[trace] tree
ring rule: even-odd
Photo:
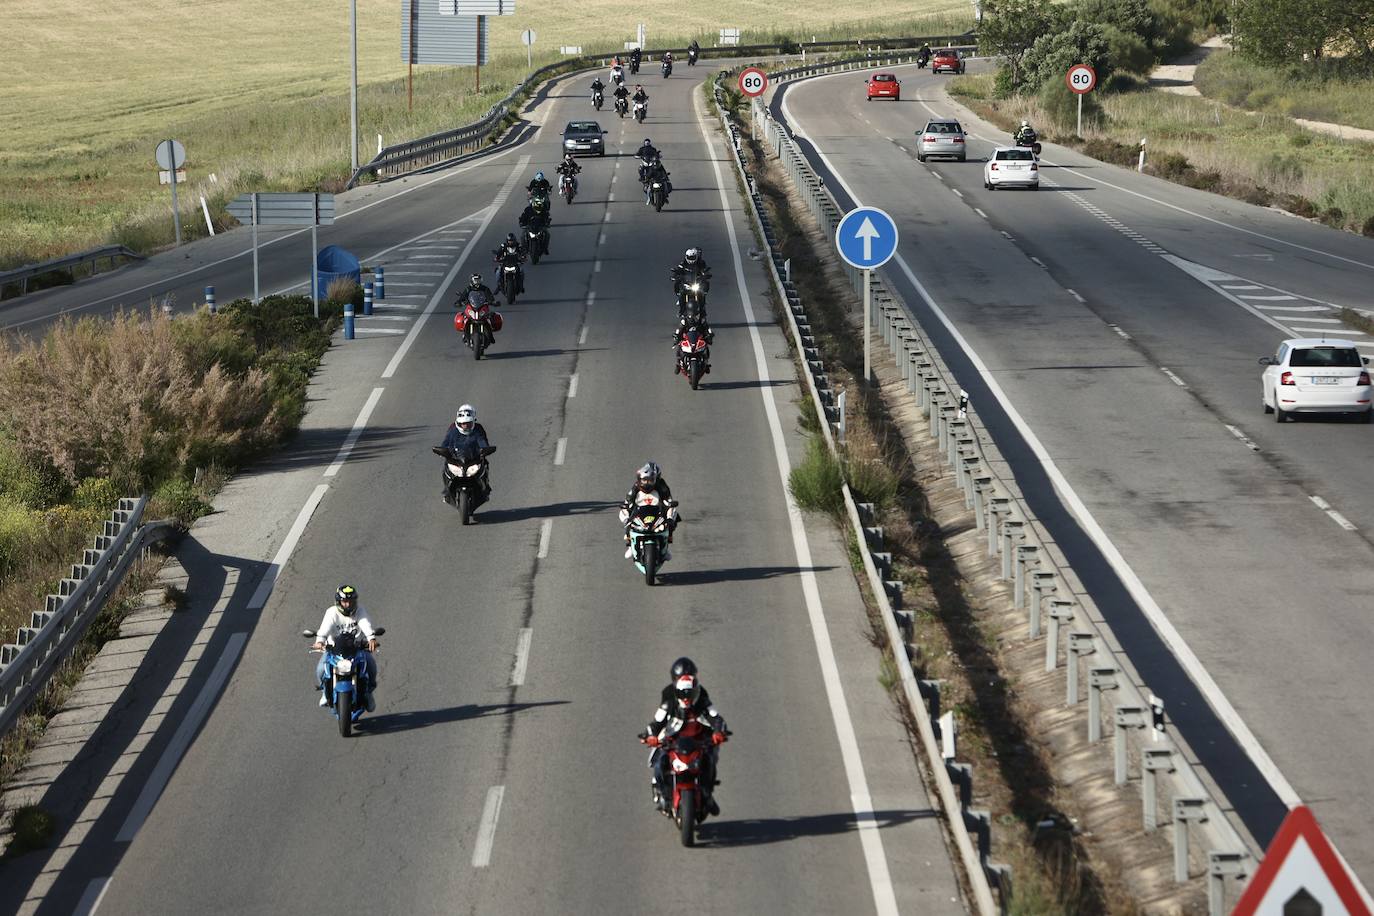
[[[1076,19],[1101,25],[1114,27],[1122,32],[1139,36],[1142,40],[1148,40],[1153,36],[1155,29],[1155,17],[1147,0],[1079,0],[1074,11]]]
[[[1286,64],[1296,62],[1305,54],[1315,58],[1322,57],[1328,43],[1340,34],[1342,24],[1354,20],[1349,7],[1369,7],[1369,0],[1238,0],[1234,18],[1234,30],[1237,48],[1244,55],[1259,62]]]
[[[1091,65],[1096,71],[1099,84],[1104,83],[1110,74],[1112,65],[1108,35],[1105,27],[1077,19],[1067,29],[1040,37],[1025,55],[1022,62],[1024,84],[1038,89],[1050,80],[1062,80],[1071,66],[1081,63]]]
[[[1038,39],[1053,32],[1062,22],[1064,15],[1061,8],[1041,0],[983,0],[983,17],[979,32],[980,52],[1003,58],[1003,68],[1009,72],[1011,85],[1017,88],[1023,85],[1022,60]]]

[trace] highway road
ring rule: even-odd
[[[1374,345],[1335,322],[1325,304],[1367,306],[1374,270],[1374,242],[1276,213],[1095,162],[1062,147],[1046,145],[1039,192],[982,189],[982,157],[1009,138],[950,103],[938,77],[903,66],[903,101],[864,103],[862,73],[847,73],[782,86],[770,109],[790,124],[844,206],[857,202],[882,206],[897,218],[903,244],[885,274],[935,337],[1015,470],[1020,486],[1071,558],[1136,665],[1260,842],[1268,843],[1287,805],[1304,800],[1366,883],[1374,879],[1374,788],[1364,767],[1374,750],[1363,702],[1374,689],[1369,653],[1374,631],[1368,607],[1374,592],[1374,494],[1368,486],[1369,427],[1322,418],[1280,425],[1261,412],[1258,357],[1272,354],[1283,337],[1335,333]],[[932,116],[964,118],[971,135],[968,162],[915,160],[915,136]],[[1087,511],[1076,516],[1056,472]],[[1034,453],[1032,435],[1049,457]]]
[[[763,272],[743,252],[754,243],[720,144],[706,139],[698,74],[647,82],[653,114],[643,129],[602,113],[610,155],[583,161],[581,194],[572,207],[555,202],[551,257],[528,271],[527,287],[488,358],[476,364],[451,328],[451,286],[481,268],[524,204],[521,187],[538,167],[552,175],[562,121],[590,114],[580,79],[559,81],[532,107],[529,142],[456,170],[370,189],[341,201],[342,220],[321,236],[387,267],[388,299],[324,360],[302,434],[278,457],[234,479],[182,549],[195,603],[155,641],[138,685],[117,697],[133,728],[112,724],[65,785],[90,789],[111,769],[110,791],[97,791],[59,857],[29,856],[8,867],[0,910],[113,914],[314,912],[327,909],[419,913],[641,912],[679,907],[718,912],[965,912],[963,898],[904,731],[883,688],[843,541],[826,521],[804,522],[786,497],[781,477],[804,448],[793,400],[800,396],[786,342],[771,320]],[[691,654],[736,737],[722,749],[721,818],[703,826],[701,847],[687,852],[650,805],[645,749],[635,742],[675,656]],[[183,306],[214,281],[222,302],[251,288],[242,230],[191,251],[4,309],[11,327],[40,328],[57,309],[95,313],[169,293]],[[309,687],[314,661],[302,639],[343,580],[357,585],[384,637],[377,711],[345,742]],[[623,556],[615,505],[646,458],[661,463],[684,516],[661,586],[649,590]],[[713,266],[714,370],[697,393],[671,372],[669,267],[689,244],[703,246]],[[430,452],[460,402],[473,402],[495,445],[493,501],[467,530],[439,499],[439,461]],[[642,205],[631,151],[646,134],[663,150],[677,190],[661,215]],[[308,235],[277,241],[263,258],[264,293],[302,280]]]

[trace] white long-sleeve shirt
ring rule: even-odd
[[[367,640],[375,638],[373,627],[365,609],[359,606],[352,617],[344,615],[337,605],[332,605],[326,610],[321,623],[316,632],[316,640],[325,644],[346,630],[356,626]]]

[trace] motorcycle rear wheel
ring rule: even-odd
[[[656,574],[659,561],[658,554],[658,545],[650,539],[644,543],[642,550],[642,563],[644,571],[646,585],[651,587],[655,585]]]
[[[696,815],[696,792],[689,790],[681,792],[679,798],[679,820],[681,844],[685,847],[692,848],[695,843]]]
[[[352,737],[352,693],[336,691],[336,711],[338,718],[340,736],[344,738]]]

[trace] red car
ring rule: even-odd
[[[871,101],[875,98],[889,98],[895,100],[900,100],[900,82],[893,73],[876,73],[867,80],[867,100]]]
[[[931,63],[932,73],[938,73],[944,70],[955,73],[961,74],[965,72],[965,63],[956,50],[950,49],[935,50]]]

